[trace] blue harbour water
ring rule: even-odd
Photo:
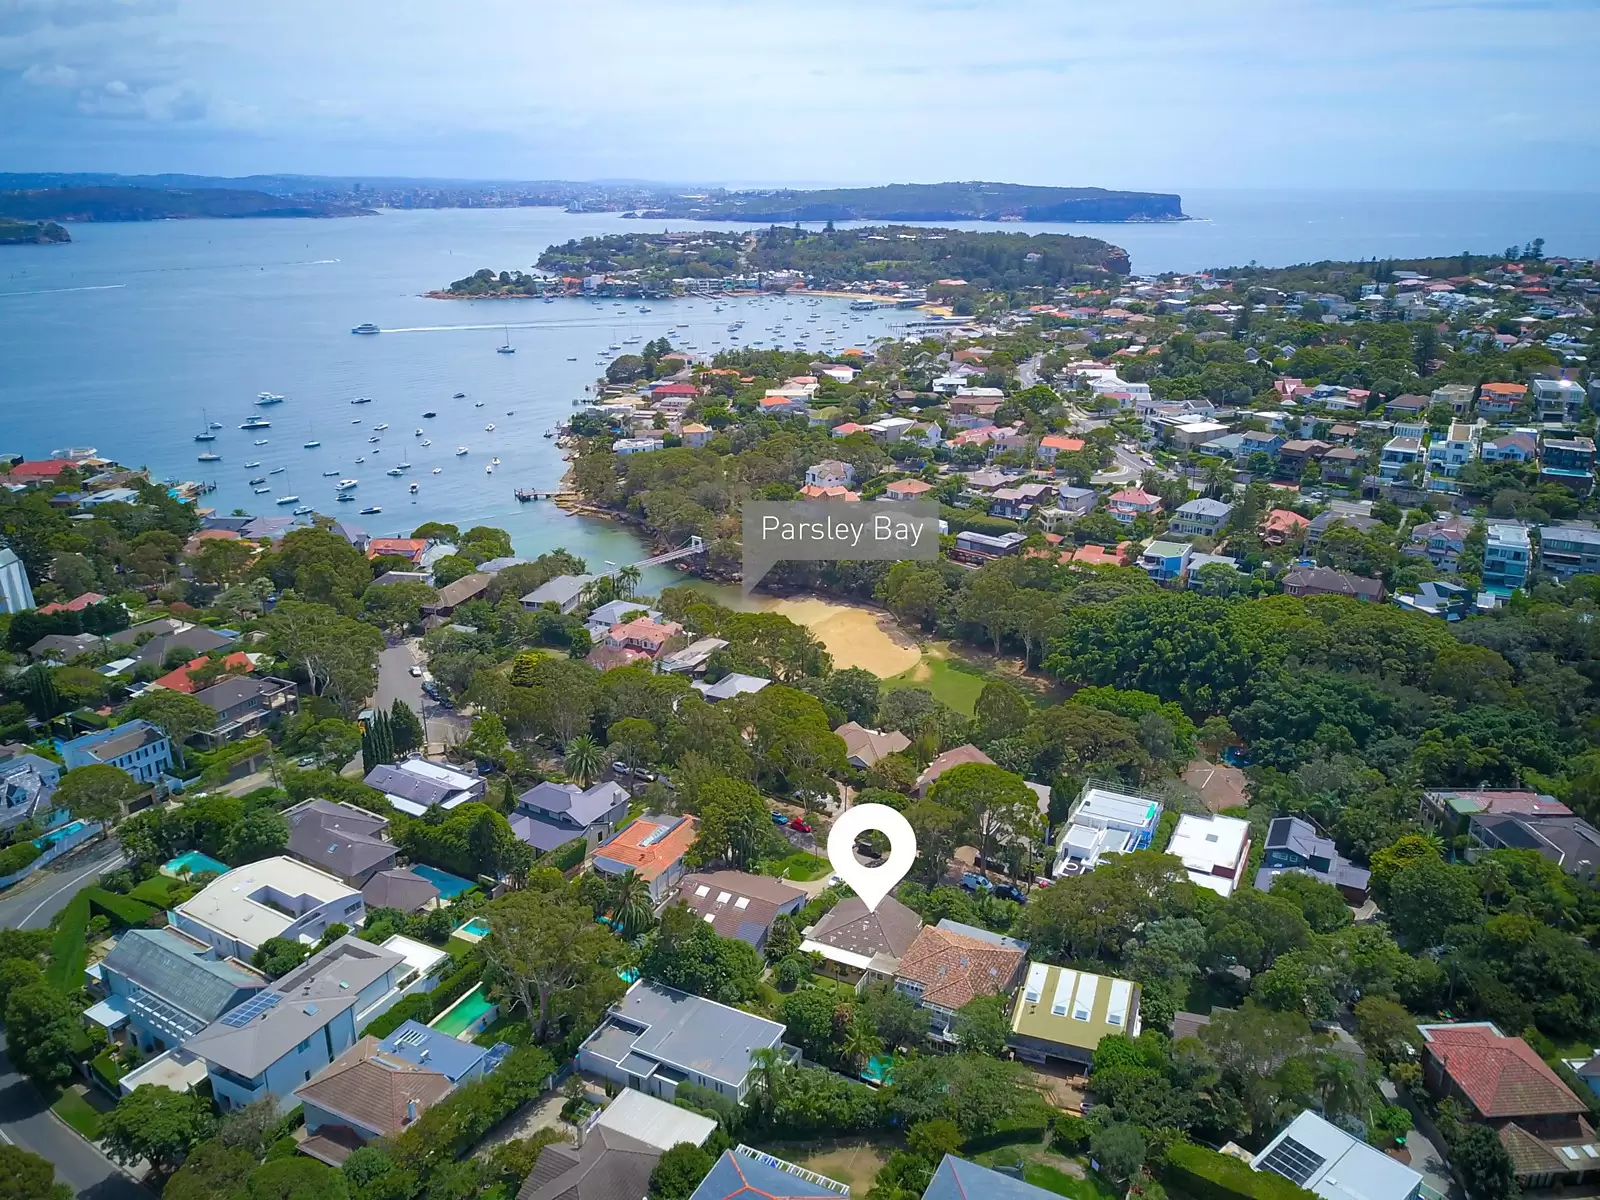
[[[525,208],[386,212],[355,219],[203,221],[74,225],[72,245],[0,249],[0,451],[40,457],[59,447],[83,444],[163,478],[215,480],[214,508],[287,513],[272,502],[286,493],[379,535],[403,534],[425,519],[502,526],[525,555],[564,545],[596,566],[640,557],[638,538],[614,524],[564,515],[547,502],[517,503],[513,488],[554,489],[567,465],[545,432],[570,413],[605,361],[655,336],[710,352],[735,344],[726,326],[744,319],[740,344],[773,343],[772,325],[786,313],[785,343],[802,336],[811,350],[861,345],[904,328],[907,312],[850,313],[841,299],[810,307],[798,299],[688,300],[640,302],[440,301],[422,295],[480,267],[529,269],[546,245],[590,235],[659,227],[617,216]],[[1128,248],[1136,271],[1186,270],[1255,261],[1272,265],[1326,258],[1491,252],[1542,235],[1551,254],[1600,254],[1600,197],[1582,195],[1471,196],[1194,193],[1184,199],[1197,220],[1164,225],[968,226],[1100,236]],[[357,503],[333,503],[337,477],[360,478]],[[192,440],[209,421],[223,425],[209,446]],[[282,404],[258,408],[252,401],[263,390],[288,397]],[[273,422],[259,433],[238,428],[255,413]],[[350,334],[363,321],[386,331],[370,338]],[[263,474],[270,491],[257,495],[246,480]],[[224,456],[219,464],[196,461],[208,447]],[[355,509],[380,504],[382,515],[360,517]],[[403,461],[411,465],[400,479],[385,472]],[[516,354],[495,352],[508,338]]]

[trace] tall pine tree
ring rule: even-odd
[[[403,756],[411,751],[423,748],[425,740],[424,729],[414,710],[402,700],[397,697],[387,717],[392,733],[393,747],[396,757]]]

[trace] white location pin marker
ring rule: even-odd
[[[916,856],[915,832],[902,814],[886,805],[869,803],[855,806],[845,811],[832,826],[828,841],[828,855],[835,872],[862,898],[870,911],[874,911],[882,900],[907,873]],[[870,830],[882,832],[889,838],[890,850],[887,860],[879,866],[866,866],[855,857],[853,846],[858,836]]]

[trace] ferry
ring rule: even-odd
[[[372,505],[364,508],[360,510],[361,515],[376,515],[382,512],[381,506]]]
[[[250,416],[245,422],[241,423],[240,428],[247,430],[258,429],[270,427],[271,422],[268,420],[259,416]]]
[[[292,494],[280,497],[275,500],[275,504],[280,505],[285,505],[298,503],[299,499],[298,495]]]
[[[203,462],[216,462],[221,461],[222,457],[220,454],[213,452],[208,452],[198,455],[198,461]]]
[[[281,403],[287,398],[282,395],[264,391],[259,393],[255,403],[263,406]]]
[[[375,335],[381,332],[380,328],[373,323],[367,322],[356,326],[352,328],[351,333],[357,335]]]
[[[349,402],[353,405],[362,405],[372,403],[372,398],[363,396],[354,398]]]
[[[875,301],[865,300],[854,300],[848,306],[851,311],[874,311],[878,306]]]
[[[249,485],[254,486],[266,483],[267,479],[264,475],[260,477],[254,477],[248,480]]]

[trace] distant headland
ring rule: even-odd
[[[0,219],[15,222],[122,222],[206,218],[321,218],[370,214],[372,210],[340,201],[273,196],[263,192],[215,188],[193,189],[97,186],[93,187],[61,187],[0,191]],[[51,240],[68,240],[63,229],[61,238]]]
[[[66,243],[71,241],[69,232],[61,225],[47,221],[20,221],[0,217],[0,245],[47,244]]]

